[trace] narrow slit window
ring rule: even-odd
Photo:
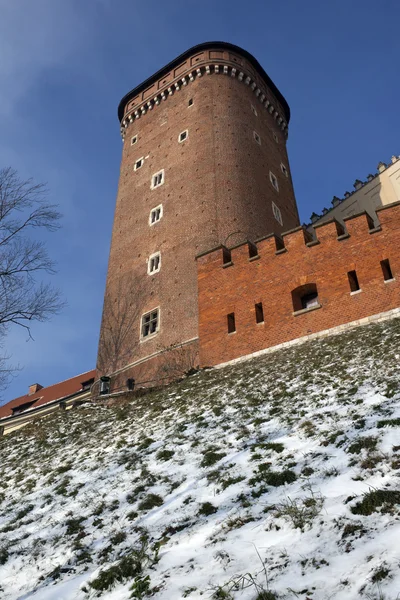
[[[229,313],[227,316],[227,320],[228,334],[236,332],[235,319],[235,313]]]
[[[142,167],[143,165],[144,160],[145,159],[141,158],[137,160],[136,160],[134,164],[134,169],[135,171]]]
[[[281,212],[278,206],[273,202],[272,203],[272,208],[273,214],[275,218],[280,224],[281,225],[283,225],[283,221]]]
[[[253,131],[253,135],[254,139],[255,140],[257,144],[261,145],[261,138],[259,134],[255,131]]]
[[[180,144],[181,143],[185,141],[188,137],[188,130],[186,130],[182,132],[179,134],[178,140]]]
[[[193,100],[191,97],[188,102],[188,107],[192,106],[193,104]]]
[[[279,186],[278,181],[275,175],[270,171],[269,173],[269,177],[272,185],[277,192],[279,192]]]
[[[393,279],[394,279],[390,264],[389,259],[385,259],[380,262],[384,278],[384,281],[389,281]]]
[[[355,292],[360,290],[357,274],[355,270],[353,270],[348,272],[348,279],[350,287],[351,292]]]
[[[148,262],[148,274],[150,275],[160,271],[161,265],[161,256],[159,252],[150,256]]]
[[[164,183],[164,170],[161,170],[153,175],[152,177],[151,184],[151,189],[153,189],[160,186]]]
[[[257,116],[258,116],[258,114],[256,108],[255,109],[254,105],[251,104],[251,109],[254,115]]]
[[[264,319],[263,306],[261,302],[260,303],[256,303],[255,306],[256,323],[263,323],[264,321]]]
[[[288,171],[286,167],[282,162],[281,165],[280,165],[282,173],[287,177],[288,177]]]
[[[142,316],[142,323],[141,332],[142,338],[146,338],[158,332],[159,326],[159,311],[160,310],[156,309]]]

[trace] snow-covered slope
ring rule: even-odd
[[[110,408],[88,405],[35,424],[0,441],[0,597],[6,600],[80,600],[100,596],[112,600],[153,597],[157,600],[213,598],[347,600],[363,598],[395,600],[400,589],[400,342],[400,318],[220,369],[204,371],[170,387]]]

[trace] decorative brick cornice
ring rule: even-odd
[[[166,73],[165,68],[148,81],[150,85],[145,89],[140,86],[134,90],[121,101],[120,110],[123,114],[121,121],[121,134],[123,139],[130,124],[158,106],[180,90],[199,78],[213,74],[229,76],[237,80],[250,88],[257,99],[271,115],[287,138],[288,132],[288,125],[286,116],[289,112],[286,102],[283,98],[284,106],[274,94],[276,90],[280,94],[273,84],[265,81],[266,76],[265,72],[259,73],[249,61],[240,54],[216,47],[215,49],[206,49],[196,55],[196,53],[190,54],[179,64],[171,64],[171,70]],[[271,86],[276,89],[271,91]],[[138,92],[135,96],[134,91]]]

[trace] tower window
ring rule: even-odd
[[[151,189],[158,187],[164,183],[164,170],[161,170],[153,175],[151,181]]]
[[[155,334],[159,331],[159,321],[160,323],[159,314],[159,308],[152,311],[143,315],[141,325],[141,338],[147,338]]]
[[[138,135],[136,135],[132,137],[131,140],[131,145],[133,145],[137,143],[138,139]]]
[[[272,210],[275,218],[279,223],[279,224],[283,226],[283,221],[281,212],[278,206],[273,202],[272,203]]]
[[[228,334],[236,332],[235,319],[235,313],[229,313],[227,316],[227,320]]]
[[[269,173],[269,177],[272,184],[276,191],[279,191],[279,186],[278,181],[275,175],[270,171]]]
[[[356,271],[354,270],[348,272],[348,279],[350,287],[351,292],[361,291],[360,290],[360,288]]]
[[[142,167],[144,162],[144,158],[143,157],[135,161],[134,165],[134,169],[135,171]]]
[[[273,132],[273,137],[276,143],[279,143],[279,139],[276,133],[277,132]]]
[[[161,256],[160,252],[157,252],[149,257],[148,262],[148,274],[151,275],[155,273],[160,271],[161,265]]]
[[[252,103],[251,105],[251,109],[254,115],[257,116],[258,116],[258,114],[256,109]]]
[[[253,136],[255,141],[260,145],[261,145],[261,138],[259,134],[255,131],[253,131]]]
[[[188,102],[188,107],[192,106],[193,104],[193,100],[191,97]]]
[[[255,306],[256,323],[260,323],[264,322],[264,319],[263,306],[261,302],[260,303],[256,303]]]
[[[162,217],[163,213],[163,209],[162,205],[159,205],[151,210],[149,218],[149,224],[152,225],[158,222]]]
[[[384,278],[384,281],[389,281],[393,279],[394,279],[392,271],[390,265],[389,259],[385,259],[380,262]]]
[[[182,132],[179,134],[178,140],[180,144],[188,138],[188,130],[186,130]]]
[[[280,165],[282,173],[287,177],[288,177],[288,171],[286,167],[282,162],[281,165]]]

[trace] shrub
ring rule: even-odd
[[[213,514],[217,512],[218,509],[211,503],[209,502],[204,502],[206,503],[202,503],[199,509],[198,514],[201,515],[208,516]]]
[[[360,453],[362,449],[375,450],[378,440],[370,435],[365,437],[361,437],[352,443],[348,448],[348,452],[352,454],[356,454]]]
[[[85,519],[83,517],[79,517],[79,518],[68,519],[66,522],[67,529],[66,531],[66,535],[73,535],[81,533],[85,529],[82,527],[82,523]]]
[[[121,583],[128,579],[136,577],[142,573],[142,564],[136,550],[135,550],[124,557],[114,565],[100,572],[96,579],[90,582],[90,587],[98,591],[103,591],[111,589],[116,583]]]
[[[165,449],[164,450],[160,450],[156,455],[156,459],[166,461],[170,460],[175,453],[173,450],[169,450]]]
[[[152,508],[161,506],[163,504],[163,500],[159,495],[150,493],[140,502],[138,506],[139,510],[151,510]]]
[[[202,460],[200,464],[201,467],[208,467],[213,465],[227,455],[223,452],[218,453],[212,450],[205,452]]]
[[[384,490],[370,490],[368,493],[364,494],[363,499],[350,509],[353,514],[370,515],[374,512],[378,512],[379,507],[382,513],[391,513],[394,506],[400,504],[400,491]]]
[[[7,548],[3,547],[0,547],[0,566],[5,564],[8,561],[9,555]]]

